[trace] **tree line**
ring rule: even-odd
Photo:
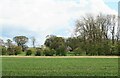
[[[18,45],[16,45],[12,43],[12,40],[8,39],[6,44],[4,41],[0,39],[0,43],[2,52],[2,55],[17,55],[21,53],[21,52],[25,52],[27,56],[33,54],[37,56],[58,56],[75,55],[119,55],[120,51],[120,26],[116,24],[119,23],[116,21],[120,18],[114,15],[108,15],[100,14],[96,16],[93,16],[89,14],[76,21],[75,29],[74,30],[74,36],[68,38],[58,37],[54,35],[49,35],[47,36],[43,46],[40,47],[36,47],[35,44],[36,40],[34,37],[32,38],[31,39],[33,47],[29,47],[25,44],[28,42],[29,38],[25,36],[17,36],[13,38],[13,40]]]

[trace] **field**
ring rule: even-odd
[[[3,57],[2,60],[2,75],[5,76],[117,76],[118,74],[118,58],[36,58],[32,57],[28,58],[24,57]]]

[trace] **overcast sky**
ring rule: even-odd
[[[12,39],[15,36],[23,35],[28,37],[31,38],[31,37],[35,37],[37,41],[36,45],[40,45],[43,44],[46,36],[47,35],[51,34],[59,36],[68,37],[72,35],[73,29],[75,26],[75,21],[81,17],[82,16],[89,13],[96,14],[100,13],[111,14],[117,14],[118,0],[0,0],[0,28],[1,32],[0,37],[1,38],[5,40],[8,38]],[[31,45],[30,41],[29,44],[30,45]]]

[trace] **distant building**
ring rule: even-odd
[[[67,52],[68,50],[69,52],[73,50],[72,49],[69,45],[67,48]]]

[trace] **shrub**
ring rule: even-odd
[[[15,50],[14,49],[15,53],[14,51],[15,55],[17,55],[21,53],[22,51],[22,47],[18,46],[17,46],[14,48]]]
[[[42,54],[42,50],[41,49],[37,49],[36,54],[35,52],[35,56],[41,56]]]
[[[104,48],[103,46],[104,51],[102,51],[106,54],[104,55],[112,55],[111,50],[110,52],[111,46],[107,44],[104,44]]]
[[[27,50],[26,52],[26,56],[30,56],[32,53],[32,51],[31,50]]]
[[[117,46],[117,55],[120,55],[120,44],[118,45]]]
[[[93,56],[98,55],[98,50],[102,50],[97,48],[99,48],[99,45],[92,44],[94,45],[89,46],[89,51],[88,55],[92,55]]]
[[[100,55],[105,55],[104,51],[103,47],[104,49],[104,47],[99,46],[97,50],[99,56]]]
[[[44,55],[47,56],[53,56],[55,52],[55,50],[53,49],[51,49],[47,47],[47,48],[44,49]]]
[[[23,45],[22,48],[23,53],[24,52],[28,50],[28,46],[27,45]]]
[[[111,46],[111,55],[118,55],[118,49],[117,45],[113,45],[115,46]]]
[[[15,53],[14,52],[14,48],[8,48],[7,51],[9,55],[14,55]]]
[[[65,46],[58,46],[60,47],[56,49],[56,55],[62,56],[66,56],[66,53],[67,55],[65,48],[66,50]]]
[[[31,50],[33,54],[35,54],[37,50],[36,48],[29,48],[29,50]]]
[[[51,49],[52,56],[53,55],[57,52],[53,49]]]
[[[76,48],[74,51],[74,53],[77,57],[77,55],[82,55],[86,53],[80,48]]]
[[[7,54],[7,50],[6,47],[1,47],[1,49],[2,55],[6,55]]]

